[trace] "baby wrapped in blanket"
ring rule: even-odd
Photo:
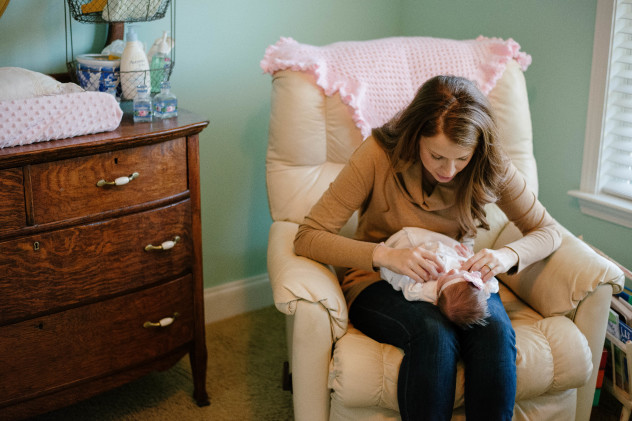
[[[419,284],[408,276],[396,273],[386,268],[380,268],[381,277],[392,285],[395,290],[401,290],[407,300],[412,301],[426,301],[436,304],[445,316],[454,323],[460,326],[468,326],[474,324],[484,324],[488,314],[487,307],[487,300],[491,294],[499,291],[498,281],[495,277],[484,283],[479,272],[468,272],[460,269],[461,263],[467,260],[473,253],[468,246],[469,256],[463,256],[458,253],[456,247],[461,243],[442,234],[415,227],[406,227],[393,235],[385,242],[386,246],[394,248],[412,248],[420,246],[429,251],[434,252],[441,261],[445,269],[443,273],[436,279],[431,279]]]

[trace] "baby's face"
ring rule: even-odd
[[[437,280],[437,289],[440,290],[445,283],[452,281],[469,282],[479,289],[483,289],[483,283],[479,272],[470,272],[459,270],[452,269],[448,272],[444,274],[439,276]]]
[[[457,279],[463,278],[463,275],[464,271],[458,271],[454,269],[453,269],[448,272],[440,275],[438,279],[437,280],[437,287],[440,288],[444,284],[449,281]]]

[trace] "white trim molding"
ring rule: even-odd
[[[611,39],[613,29],[614,10],[615,0],[598,0],[596,16],[591,75],[584,147],[582,173],[580,191],[595,193],[598,189],[597,180],[601,155],[601,140],[603,136],[608,83]]]
[[[620,199],[613,196],[601,194],[593,194],[580,191],[568,191],[570,195],[577,198],[579,203],[580,209],[582,213],[589,215],[630,228],[632,228],[632,208],[628,200]]]
[[[205,323],[210,323],[251,311],[266,307],[274,304],[271,288],[267,274],[263,274],[204,289]]]

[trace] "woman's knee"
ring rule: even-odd
[[[515,363],[516,353],[516,343],[515,332],[507,315],[503,307],[499,311],[493,311],[485,326],[477,326],[463,331],[462,336],[463,356],[464,360],[469,361],[485,359],[490,358],[496,361],[506,361]]]
[[[430,314],[426,314],[410,324],[409,341],[412,345],[422,349],[435,350],[433,352],[450,354],[454,356],[458,356],[459,350],[459,338],[454,325],[447,320],[442,314],[431,312]]]

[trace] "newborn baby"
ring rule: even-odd
[[[455,248],[460,243],[450,237],[421,228],[406,227],[393,235],[385,242],[386,246],[394,248],[409,248],[421,246],[427,250],[434,252],[441,261],[446,270],[436,279],[432,279],[419,284],[407,276],[395,273],[387,268],[380,268],[381,277],[392,285],[395,290],[401,290],[408,301],[425,301],[435,303],[447,318],[457,325],[465,327],[474,324],[485,324],[485,319],[488,315],[487,300],[491,293],[496,293],[499,289],[496,277],[483,284],[480,272],[468,272],[460,269],[461,263],[467,260],[473,253],[470,249],[468,257],[461,256]]]

